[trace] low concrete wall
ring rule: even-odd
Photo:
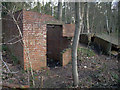
[[[98,45],[100,45],[100,47],[101,47],[103,52],[107,54],[109,54],[110,49],[111,47],[110,48],[110,43],[104,40],[97,37],[94,38],[94,43]]]

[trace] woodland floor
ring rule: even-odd
[[[111,58],[105,55],[101,55],[95,54],[92,52],[89,53],[91,54],[86,53],[86,47],[82,45],[80,45],[82,49],[81,50],[79,46],[78,59],[78,63],[79,81],[79,87],[82,88],[117,88],[118,86],[118,82],[120,82],[118,79],[119,79],[118,66],[118,61],[116,58],[112,57]],[[34,72],[35,87],[38,88],[42,88],[40,87],[47,88],[71,88],[73,84],[72,73],[72,66],[70,62],[69,64],[63,67],[57,67],[47,68],[49,69]],[[19,64],[14,64],[10,63],[12,62],[10,58],[9,60],[9,55],[5,54],[3,56],[4,61],[8,60],[7,61],[7,65],[9,66],[10,70],[15,72],[18,71],[18,73],[11,74],[6,73],[6,69],[7,68],[3,67],[3,83],[18,84],[24,85],[28,85],[28,77],[30,74],[28,76],[28,73],[22,69],[21,68]],[[32,88],[32,78],[30,78],[30,84]]]

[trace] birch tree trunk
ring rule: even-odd
[[[89,20],[89,3],[87,3],[87,33],[90,33]]]
[[[51,15],[54,16],[54,4],[53,3],[55,2],[51,2]]]
[[[75,31],[73,40],[72,51],[72,69],[73,79],[73,83],[74,87],[78,87],[79,81],[78,75],[77,64],[77,51],[79,40],[80,33],[81,29],[81,25],[82,25],[80,18],[81,20],[80,11],[80,6],[79,8],[80,4],[77,2],[75,2],[75,17],[76,15],[75,22]]]
[[[58,5],[58,20],[62,21],[62,2],[59,1],[61,0],[59,0]]]
[[[72,6],[73,2],[69,2],[70,12],[70,20],[69,22],[71,25],[72,21]]]

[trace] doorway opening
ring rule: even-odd
[[[59,25],[47,24],[47,66],[50,67],[61,66],[61,52],[60,54],[61,49],[61,45],[62,31],[62,25]]]

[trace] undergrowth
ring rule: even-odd
[[[78,48],[78,52],[82,52],[83,54],[88,56],[89,57],[95,56],[95,54],[93,50],[86,48]]]

